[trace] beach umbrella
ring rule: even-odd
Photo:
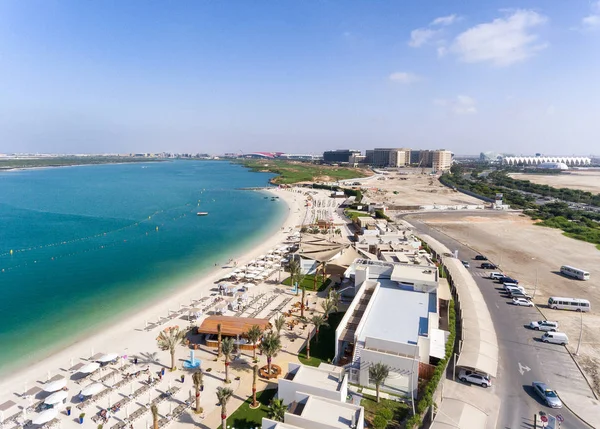
[[[100,383],[96,383],[89,385],[86,387],[81,391],[81,395],[86,396],[92,396],[99,393],[103,390],[104,390],[104,385]]]
[[[43,390],[47,392],[55,392],[60,390],[66,387],[67,381],[65,378],[62,378],[49,383],[48,383],[44,386]]]
[[[52,420],[58,416],[58,410],[55,408],[45,410],[38,415],[32,420],[32,423],[36,425],[42,425]]]
[[[52,394],[46,398],[45,397],[44,403],[50,405],[55,405],[59,404],[65,400],[68,396],[68,392],[63,390],[61,390]]]
[[[89,374],[94,372],[95,371],[99,368],[100,368],[100,364],[96,362],[91,362],[87,364],[80,368],[78,372],[85,374]]]
[[[110,362],[118,358],[118,354],[116,353],[107,353],[99,358],[97,361],[103,363]]]

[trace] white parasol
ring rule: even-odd
[[[78,372],[85,374],[89,374],[94,372],[95,371],[99,368],[100,368],[100,364],[96,362],[91,362],[87,364],[80,368]]]
[[[56,405],[62,403],[68,396],[68,392],[63,390],[54,393],[46,398],[45,397],[44,403],[50,405]]]
[[[84,396],[92,396],[104,390],[104,385],[100,383],[95,383],[90,385],[89,385],[82,390],[81,393]]]
[[[48,383],[44,386],[43,390],[47,392],[55,392],[60,390],[66,387],[67,381],[64,377],[60,379]]]
[[[98,362],[104,363],[113,361],[118,358],[118,354],[116,353],[109,353],[100,357],[97,361]]]
[[[36,425],[42,425],[52,420],[58,416],[58,410],[54,408],[53,408],[45,410],[38,415],[32,420],[32,423]]]

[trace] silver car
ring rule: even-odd
[[[529,327],[530,328],[535,330],[544,331],[548,331],[553,332],[557,331],[558,327],[558,323],[553,321],[542,320],[540,321],[534,321],[530,322]]]
[[[552,408],[562,408],[563,404],[555,391],[551,389],[545,384],[541,382],[533,382],[532,387],[535,392],[542,400],[546,405]]]

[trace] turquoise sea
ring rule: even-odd
[[[217,161],[174,161],[155,163],[102,165],[0,172],[0,374],[40,359],[47,354],[74,341],[84,333],[91,332],[162,296],[167,296],[195,275],[239,255],[280,226],[287,212],[286,204],[264,199],[264,193],[236,190],[241,187],[266,186],[271,174],[250,172],[241,166]],[[209,211],[209,216],[197,217],[197,211]]]

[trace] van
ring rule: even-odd
[[[563,346],[568,344],[568,338],[566,334],[561,332],[547,332],[542,335],[541,340],[545,343],[550,343],[563,345]]]

